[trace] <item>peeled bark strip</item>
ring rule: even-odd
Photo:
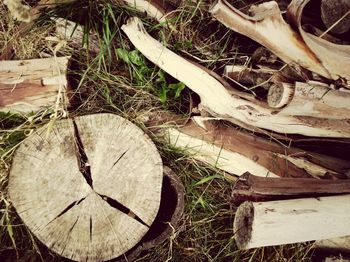
[[[239,178],[232,191],[231,204],[237,207],[245,201],[252,201],[256,202],[288,199],[306,197],[316,197],[329,195],[346,194],[350,193],[350,179],[340,180],[324,180],[309,178],[285,178],[281,179],[275,178],[264,178],[255,176],[249,173],[246,173]]]
[[[299,116],[308,116],[320,118],[335,119],[350,119],[350,92],[331,89],[327,86],[315,83],[309,83],[295,82],[295,90],[289,103],[286,98],[286,102],[287,106],[279,112],[279,114]],[[286,97],[291,97],[290,91],[285,87],[284,90],[277,95],[274,89],[270,89],[268,100],[274,95],[280,99],[277,100],[282,100]],[[287,84],[283,84],[284,88]]]
[[[125,119],[111,114],[97,114],[56,121],[53,126],[41,128],[25,140],[16,151],[10,172],[8,189],[10,198],[19,216],[37,238],[56,253],[75,261],[105,261],[120,256],[137,244],[148,231],[158,212],[161,194],[163,174],[162,160],[155,146],[143,131]]]
[[[165,132],[168,139],[171,144],[177,147],[183,148],[195,158],[230,173],[241,175],[248,172],[261,177],[306,177],[346,177],[346,173],[350,168],[350,164],[345,161],[326,156],[306,152],[296,148],[288,148],[281,145],[237,130],[231,127],[222,125],[219,121],[199,117],[195,117],[183,127],[165,128]]]
[[[150,60],[162,69],[186,85],[200,96],[202,108],[210,113],[214,116],[218,116],[238,125],[256,127],[275,131],[281,133],[292,133],[301,134],[309,136],[332,137],[350,137],[350,123],[331,119],[318,119],[310,117],[294,117],[276,114],[270,108],[261,106],[257,103],[246,100],[235,93],[230,91],[230,89],[194,63],[187,60],[175,54],[149,35],[145,30],[141,21],[137,18],[131,18],[126,25],[122,25],[122,29],[127,35],[136,48]]]
[[[330,75],[332,79],[346,78],[350,82],[350,45],[341,45],[333,43],[321,38],[311,34],[305,31],[302,27],[301,20],[304,8],[309,1],[310,0],[293,0],[289,6],[287,11],[287,15],[289,22],[293,24],[298,29],[301,36],[304,41],[309,48],[316,55],[320,62]]]
[[[234,222],[234,229],[237,246],[241,249],[247,249],[268,246],[294,243],[333,238],[350,235],[350,195],[344,195],[340,196],[335,196],[316,198],[308,198],[255,203],[251,202],[246,202],[238,208]]]
[[[69,57],[54,57],[52,58],[25,60],[0,61],[0,111],[5,112],[9,112],[26,113],[38,111],[44,108],[56,106],[59,104],[66,107],[68,103],[67,92],[67,80],[66,75]]]
[[[267,2],[254,7],[250,10],[256,15],[252,16],[249,16],[241,12],[232,6],[225,0],[218,0],[212,7],[210,11],[212,15],[227,27],[254,40],[267,48],[274,53],[286,63],[295,63],[304,67],[325,77],[330,78],[331,76],[327,69],[323,66],[315,55],[308,47],[297,33],[284,21],[279,8],[277,2],[273,1]]]

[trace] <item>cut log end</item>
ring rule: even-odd
[[[280,84],[274,84],[269,88],[267,101],[269,106],[273,108],[281,108],[287,105],[292,98],[294,92],[292,86],[288,84],[284,83]]]
[[[252,234],[252,226],[254,219],[254,208],[252,202],[245,202],[237,209],[234,222],[234,227],[235,237],[236,243],[239,249],[245,249],[251,238]]]

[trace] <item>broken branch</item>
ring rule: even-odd
[[[122,28],[136,48],[150,60],[172,76],[184,83],[191,89],[199,95],[201,99],[201,108],[215,116],[220,117],[233,123],[243,126],[248,126],[272,130],[281,133],[295,133],[309,136],[340,137],[350,137],[350,123],[331,119],[317,119],[310,117],[294,117],[277,114],[271,109],[246,100],[236,94],[232,94],[227,86],[223,84],[197,65],[175,54],[149,35],[144,28],[142,23],[138,18],[134,17],[129,20]]]

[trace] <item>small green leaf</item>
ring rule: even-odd
[[[146,66],[145,63],[144,57],[140,54],[138,50],[134,50],[129,53],[129,60],[134,64],[140,66]]]
[[[125,62],[129,64],[130,62],[129,55],[127,51],[128,50],[126,50],[122,48],[118,48],[117,50],[116,48],[116,53],[118,57],[119,58],[123,60]]]
[[[16,242],[14,238],[14,234],[13,232],[12,225],[10,224],[7,225],[7,230],[10,238],[15,249],[16,249]]]
[[[175,98],[178,98],[180,95],[183,89],[186,87],[184,83],[180,82],[175,84],[170,84],[169,87],[169,89],[171,89],[175,91]]]
[[[159,92],[158,95],[159,98],[162,103],[166,103],[167,101],[167,96],[168,90],[165,84],[163,85],[162,86],[162,87]]]
[[[165,74],[163,70],[159,70],[157,74],[158,77],[156,81],[162,83],[166,83],[166,81]]]

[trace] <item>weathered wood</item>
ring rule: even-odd
[[[160,202],[163,172],[162,160],[154,144],[140,129],[125,119],[112,114],[98,114],[56,121],[53,126],[45,126],[23,141],[15,153],[9,177],[9,196],[19,216],[36,237],[56,253],[73,260],[82,261],[104,261],[117,257],[130,249],[139,242],[146,233],[156,217]]]
[[[336,80],[340,77],[350,80],[350,45],[340,45],[332,43],[303,31],[301,24],[301,17],[304,7],[310,0],[293,0],[287,10],[288,24],[284,21],[279,8],[277,2],[273,1],[267,2],[256,6],[252,6],[250,10],[254,16],[249,16],[241,12],[232,6],[225,0],[219,0],[212,7],[210,11],[214,17],[229,28],[242,34],[247,36],[263,45],[287,63],[294,63],[299,65],[322,76]],[[292,29],[291,25],[298,29],[298,32]]]
[[[267,100],[269,106],[273,108],[281,108],[287,105],[292,99],[294,95],[294,86],[291,84],[285,83],[281,83],[277,84],[278,83],[274,84],[269,88]]]
[[[327,71],[333,80],[334,79],[344,78],[349,82],[344,85],[350,87],[349,80],[350,82],[350,45],[342,45],[333,43],[319,37],[311,34],[305,31],[302,26],[301,21],[302,16],[304,8],[310,0],[293,0],[289,6],[286,15],[290,24],[297,28],[302,39],[306,44],[310,50],[314,53],[320,62]]]
[[[266,108],[257,102],[248,101],[242,97],[239,96],[239,92],[231,92],[230,88],[215,78],[199,66],[175,54],[149,35],[144,28],[141,21],[137,18],[131,18],[126,25],[122,25],[122,29],[139,51],[145,55],[150,60],[171,75],[184,83],[191,89],[199,95],[201,99],[201,108],[206,111],[217,117],[221,117],[235,124],[245,127],[249,126],[253,128],[262,128],[282,133],[296,133],[311,136],[350,137],[350,123],[331,119],[318,119],[310,117],[294,117],[277,114],[266,105]]]
[[[176,31],[176,29],[169,21],[173,16],[171,12],[170,11],[171,9],[166,1],[162,0],[119,0],[122,1],[131,7],[133,7],[139,11],[141,12],[145,12],[148,16],[153,18],[157,20],[158,22],[169,26],[172,30]]]
[[[316,198],[308,198],[254,203],[248,201],[242,204],[237,210],[234,222],[234,229],[237,246],[241,249],[246,249],[267,246],[287,244],[345,236],[350,234],[350,195],[343,195],[339,196],[335,196]]]
[[[22,60],[0,61],[0,111],[7,112],[27,113],[46,108],[53,108],[59,106],[66,108],[69,103],[67,95],[67,77],[66,75],[69,57],[54,57],[52,58],[26,60]]]
[[[344,119],[346,122],[350,117],[350,92],[331,89],[328,85],[316,82],[303,83],[297,81],[294,85],[283,83],[280,85],[274,85],[270,88],[268,96],[268,102],[270,106],[277,107],[285,107],[278,112],[283,115],[304,116],[309,116],[318,118],[337,119]]]
[[[282,179],[266,177],[264,178],[255,176],[249,173],[245,173],[237,181],[232,191],[231,202],[232,206],[238,206],[245,201],[267,201],[288,199],[306,197],[315,197],[350,193],[350,179],[340,180],[324,180],[309,178],[284,178]]]
[[[136,246],[125,254],[112,261],[123,262],[135,261],[140,253],[160,245],[165,241],[172,237],[176,228],[179,223],[183,213],[185,205],[185,189],[179,177],[168,167],[164,165],[164,173],[160,206],[158,213],[148,232]]]
[[[346,177],[346,174],[350,168],[350,163],[345,161],[326,156],[308,152],[297,148],[289,147],[243,132],[226,125],[219,121],[210,118],[194,117],[185,126],[166,127],[162,129],[171,144],[177,147],[183,148],[195,158],[230,173],[241,175],[248,171],[255,175],[263,177],[269,176],[294,177]]]
[[[318,59],[310,49],[305,44],[295,31],[283,19],[279,8],[277,2],[273,1],[267,2],[251,8],[251,10],[254,14],[254,16],[249,16],[241,12],[232,6],[225,0],[218,0],[212,7],[210,11],[213,16],[230,29],[247,36],[261,44],[274,53],[286,63],[296,63],[325,77],[330,77],[329,72],[320,64]]]

